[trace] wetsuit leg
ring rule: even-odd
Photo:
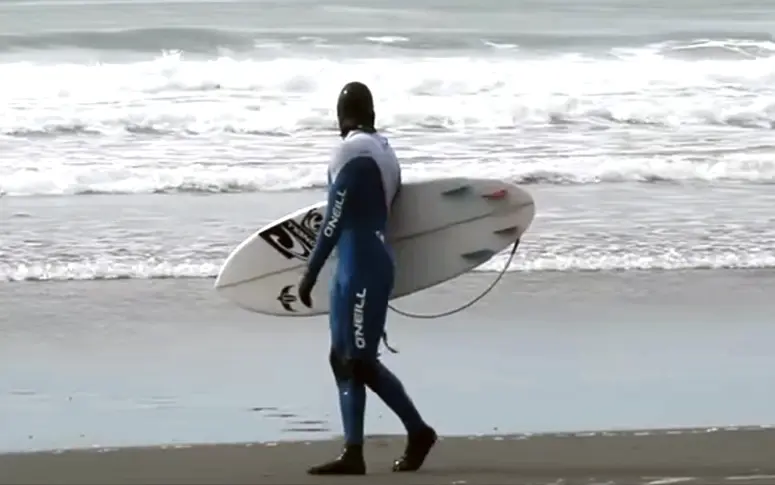
[[[364,432],[363,427],[366,397],[365,386],[369,366],[364,364],[372,360],[369,355],[379,342],[378,337],[373,344],[369,321],[371,306],[368,299],[377,289],[362,278],[353,278],[348,281],[340,281],[335,282],[332,310],[336,309],[331,316],[332,338],[331,365],[337,384],[346,445],[362,445]]]
[[[409,396],[400,380],[383,364],[379,360],[376,363],[377,370],[376,371],[377,377],[374,382],[369,385],[373,392],[379,396],[382,400],[399,418],[408,432],[413,433],[426,429],[427,425],[420,416],[419,412]]]
[[[357,445],[363,443],[363,425],[365,409],[365,385],[370,388],[399,416],[409,433],[427,428],[400,381],[378,359],[378,347],[384,331],[389,296],[392,290],[392,268],[380,268],[373,262],[368,274],[359,274],[347,281],[339,281],[335,284],[331,309],[332,341],[331,364],[339,390],[340,406],[347,445]]]

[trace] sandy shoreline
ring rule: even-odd
[[[712,483],[761,484],[775,482],[775,430],[767,428],[728,429],[691,429],[644,431],[444,438],[439,443],[420,473],[399,475],[389,472],[390,463],[403,449],[403,437],[373,437],[368,440],[369,483],[422,484],[557,484],[591,483],[623,484]],[[339,450],[340,440],[325,441],[125,448],[101,450],[73,450],[61,452],[15,453],[0,455],[0,484],[214,484],[255,484],[358,483],[364,479],[308,477],[305,473],[306,466],[329,458]]]

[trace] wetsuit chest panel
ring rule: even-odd
[[[357,132],[348,136],[336,152],[328,171],[329,188],[327,209],[317,243],[309,261],[309,270],[315,278],[334,247],[338,249],[339,262],[337,271],[340,275],[358,270],[367,270],[369,266],[386,261],[392,264],[390,253],[384,242],[384,234],[391,205],[400,184],[400,169],[394,153],[386,138],[379,135]]]

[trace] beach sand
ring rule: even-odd
[[[775,429],[721,430],[687,429],[593,434],[445,438],[439,442],[421,471],[411,474],[390,473],[390,463],[402,450],[404,440],[394,437],[371,437],[366,448],[369,469],[368,484],[393,484],[651,484],[690,483],[703,484],[765,484],[775,482]],[[364,483],[364,477],[312,477],[305,474],[306,466],[332,457],[339,450],[339,440],[289,442],[266,444],[236,444],[133,448],[8,454],[0,456],[0,484],[121,484],[269,484]]]

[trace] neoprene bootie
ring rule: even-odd
[[[308,474],[315,475],[363,475],[367,472],[364,458],[362,445],[347,445],[340,456],[334,460],[320,465],[314,466],[308,469]]]
[[[437,440],[437,434],[433,428],[429,427],[415,433],[409,434],[404,454],[398,459],[394,461],[393,467],[393,471],[398,472],[402,472],[417,471],[423,464],[427,456]]]

